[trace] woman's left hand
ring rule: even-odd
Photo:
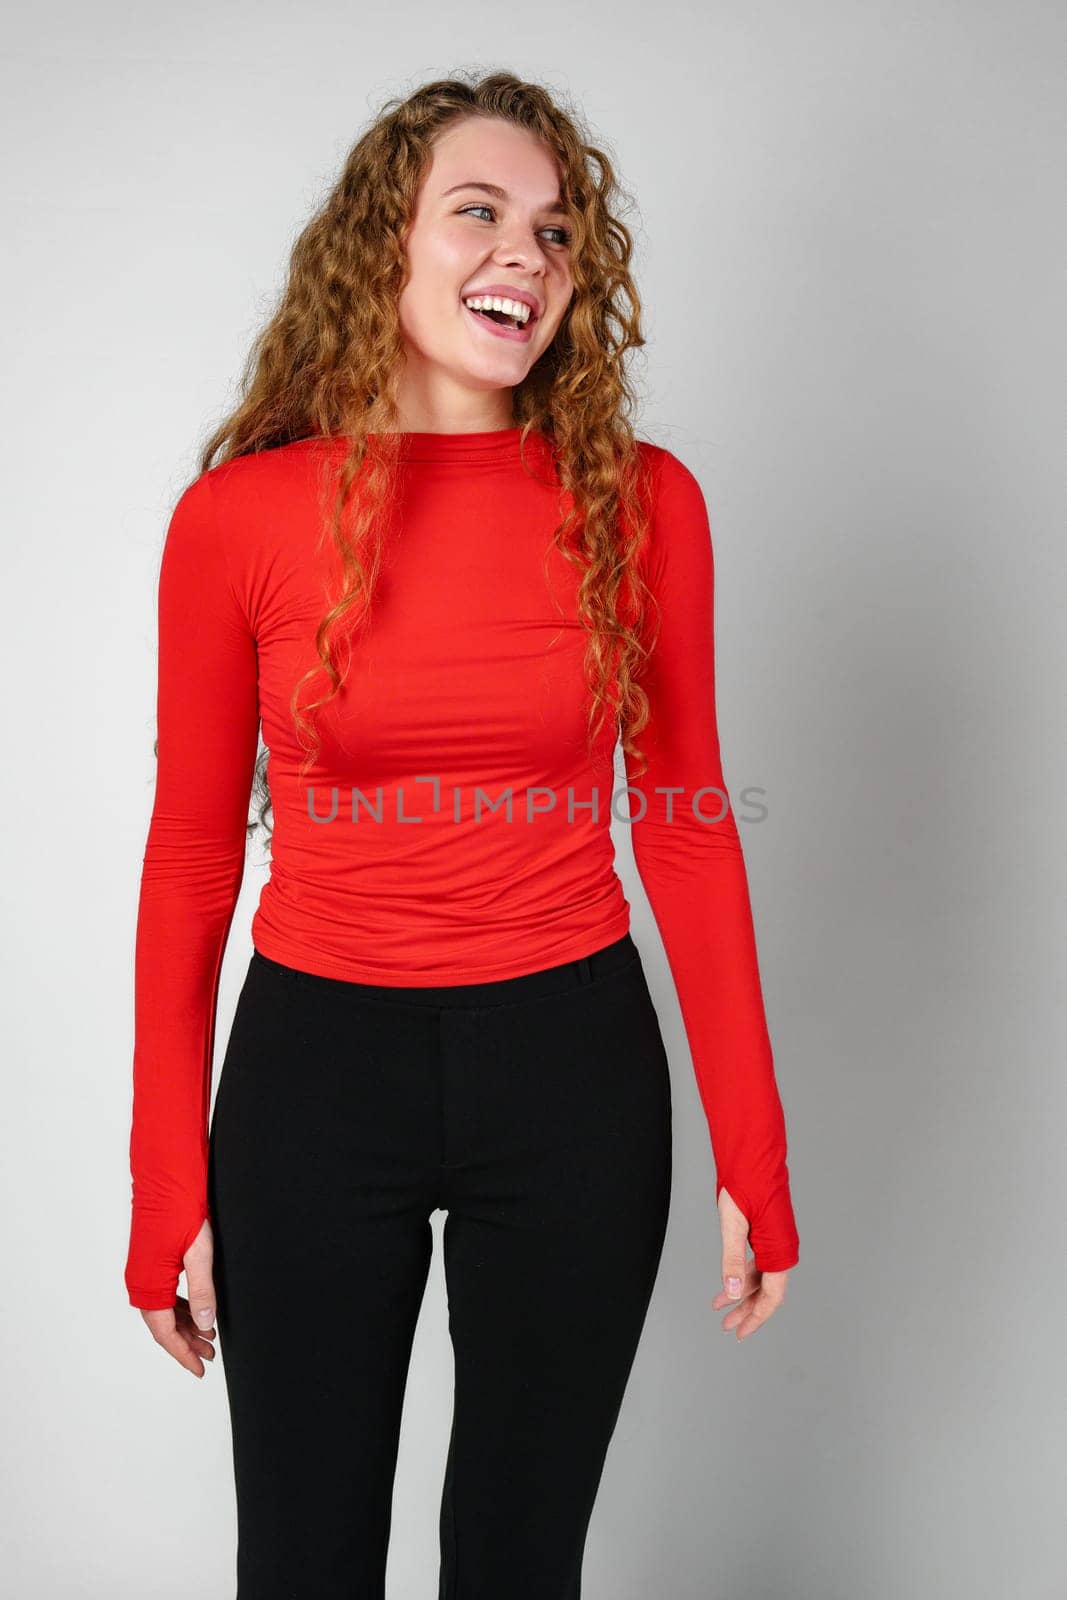
[[[712,1302],[716,1312],[728,1304],[731,1308],[721,1324],[724,1332],[736,1330],[738,1340],[743,1340],[768,1321],[785,1299],[788,1271],[764,1272],[757,1271],[754,1260],[745,1259],[750,1224],[725,1187],[720,1190],[718,1204],[722,1237],[722,1272],[724,1287]]]

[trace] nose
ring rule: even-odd
[[[534,234],[525,239],[515,239],[502,242],[493,253],[493,258],[503,266],[518,266],[529,272],[545,273],[546,253]]]

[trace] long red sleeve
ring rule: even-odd
[[[635,862],[659,929],[679,1000],[717,1167],[717,1195],[724,1186],[748,1220],[758,1270],[786,1270],[799,1260],[799,1242],[790,1198],[785,1125],[765,1018],[746,871],[737,826],[724,783],[717,728],[713,618],[713,556],[707,507],[698,480],[676,457],[662,450],[658,457],[659,483],[649,556],[649,580],[660,606],[660,634],[644,684],[650,700],[650,723],[636,742],[650,760],[644,776],[633,776],[634,761],[627,761],[628,784],[641,794],[630,799]]]
[[[143,863],[137,925],[132,1128],[131,1132],[132,1224],[125,1278],[131,1303],[147,1310],[173,1307],[183,1255],[206,1218],[207,1132],[219,968],[243,875],[249,798],[258,743],[256,646],[232,589],[208,475],[187,488],[173,512],[163,551],[158,596],[157,768],[155,797]]]

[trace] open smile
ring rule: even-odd
[[[461,301],[462,308],[469,319],[476,323],[482,330],[492,336],[522,343],[530,342],[534,324],[538,319],[532,316],[523,327],[516,327],[504,324],[496,320],[493,314],[475,311]]]

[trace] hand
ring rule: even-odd
[[[213,1257],[213,1235],[210,1222],[205,1218],[202,1228],[183,1258],[189,1298],[177,1296],[175,1306],[167,1310],[142,1310],[142,1315],[157,1342],[172,1355],[177,1362],[200,1379],[205,1372],[204,1360],[213,1361],[216,1356],[213,1341],[217,1333],[214,1326],[216,1301],[212,1275]]]
[[[722,1272],[725,1288],[713,1299],[713,1308],[717,1311],[727,1304],[732,1308],[723,1320],[722,1329],[728,1332],[736,1329],[738,1339],[743,1340],[765,1323],[785,1300],[788,1272],[758,1272],[753,1261],[746,1260],[749,1223],[726,1189],[720,1189],[718,1204],[722,1237]],[[738,1292],[729,1293],[731,1278]]]

